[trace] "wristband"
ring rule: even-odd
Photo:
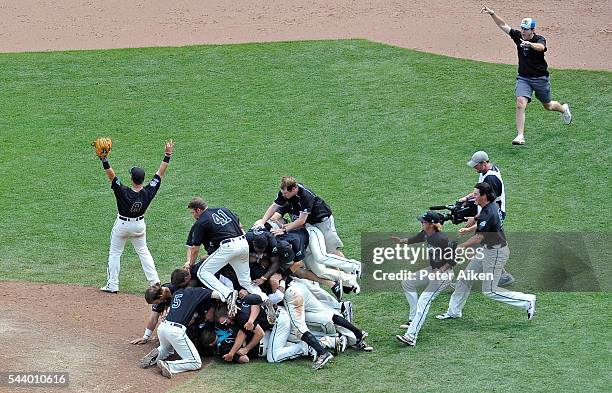
[[[143,336],[143,339],[147,339],[151,337],[152,333],[152,330],[151,330],[147,328],[146,327],[145,332]]]
[[[102,158],[104,159],[101,159],[104,171],[105,170],[110,169],[110,165],[107,158]]]
[[[163,159],[163,162],[169,163],[170,161],[171,155],[165,155]]]

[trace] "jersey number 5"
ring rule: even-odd
[[[184,294],[176,294],[173,299],[171,308],[175,309],[179,308],[181,303],[181,299],[183,295]]]

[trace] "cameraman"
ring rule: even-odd
[[[491,186],[487,183],[482,182],[476,184],[473,194],[478,205],[482,207],[476,226],[476,233],[465,242],[457,246],[456,250],[457,254],[464,249],[482,245],[483,249],[480,257],[476,257],[471,260],[457,281],[456,286],[449,303],[448,312],[435,317],[441,320],[461,317],[463,308],[469,295],[473,280],[477,279],[476,275],[482,272],[486,275],[482,281],[482,292],[488,298],[527,310],[528,321],[534,318],[535,310],[536,296],[507,290],[498,287],[497,283],[509,256],[509,250],[503,230],[499,208],[495,202],[495,194]]]
[[[402,281],[402,286],[410,308],[409,312],[408,323],[399,327],[408,329],[405,334],[395,336],[398,340],[407,345],[414,346],[419,332],[424,322],[431,304],[437,295],[449,285],[452,272],[452,268],[455,264],[453,247],[456,243],[450,242],[447,235],[441,231],[444,220],[444,216],[438,212],[429,211],[417,218],[421,223],[421,232],[414,236],[408,238],[390,237],[399,244],[410,244],[426,242],[428,247],[428,254],[431,265],[416,272],[413,278]],[[425,287],[419,297],[416,287]]]
[[[488,183],[492,188],[496,196],[495,201],[498,205],[501,214],[502,224],[506,216],[506,212],[505,189],[499,168],[491,163],[490,163],[488,155],[485,151],[478,151],[473,154],[471,159],[467,164],[479,173],[478,183]],[[503,286],[509,285],[515,281],[514,277],[504,269],[500,278],[498,285]],[[469,219],[465,227],[458,231],[462,235],[476,230],[475,219]],[[458,200],[463,203],[470,199],[474,199],[473,192]]]

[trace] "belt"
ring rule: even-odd
[[[133,218],[129,217],[125,217],[120,215],[118,215],[118,217],[120,220],[127,221],[139,221],[145,218],[144,217],[144,216],[137,217]]]
[[[236,237],[223,240],[219,243],[220,245],[228,243],[235,241],[239,241],[245,239],[245,235],[241,235],[241,236]]]
[[[505,247],[506,247],[507,244],[499,244],[495,245],[485,245],[485,248],[488,249],[499,249]]]
[[[173,322],[166,320],[164,322],[172,326],[180,328],[186,330],[186,327],[183,325],[179,323]]]

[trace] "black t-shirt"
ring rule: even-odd
[[[215,345],[215,350],[218,355],[222,356],[229,353],[235,342],[237,334],[240,328],[234,324],[230,324],[226,325],[215,324],[215,332],[217,339]]]
[[[503,231],[503,223],[500,210],[497,203],[489,203],[484,207],[482,208],[477,223],[476,233],[483,233],[484,238],[481,244],[485,246],[490,247],[499,245],[504,246],[507,244],[504,232]]]
[[[548,76],[547,65],[544,56],[547,49],[546,46],[546,41],[544,37],[536,34],[529,40],[529,42],[543,44],[545,48],[544,51],[537,51],[531,48],[523,48],[520,46],[521,42],[521,33],[519,30],[511,29],[509,35],[515,43],[517,47],[518,61],[519,62],[518,71],[519,76],[530,78],[535,77]]]
[[[290,214],[294,220],[302,212],[308,213],[307,223],[313,224],[321,222],[326,217],[332,216],[332,212],[328,205],[324,201],[324,200],[317,196],[310,190],[299,183],[297,195],[289,199],[285,198],[280,191],[278,193],[274,203],[279,206],[283,206],[287,203],[286,212]]]
[[[155,174],[151,181],[138,192],[135,191],[121,183],[119,178],[115,177],[111,183],[111,188],[113,189],[116,200],[119,215],[126,217],[135,218],[144,215],[148,207],[155,196],[159,188],[162,179],[156,174]]]
[[[197,308],[206,309],[210,306],[212,290],[202,287],[197,287],[195,288],[185,288],[179,289],[173,294],[170,309],[166,319],[171,322],[175,322],[187,326],[191,320],[196,309]]]
[[[172,297],[167,298],[165,301],[158,304],[153,304],[152,307],[152,311],[156,312],[161,314],[167,307],[169,307],[172,301]],[[175,292],[177,288],[173,285],[171,283],[167,283],[162,285],[162,287],[166,287],[170,289],[172,294]]]
[[[190,231],[187,242],[187,246],[197,246],[204,245],[209,255],[219,247],[221,241],[240,236],[243,234],[238,217],[227,208],[214,208],[208,207],[193,225]]]
[[[456,264],[454,260],[454,250],[449,243],[448,236],[442,232],[435,232],[431,235],[429,237],[425,231],[421,231],[416,235],[408,239],[407,244],[411,244],[423,242],[426,242],[428,246],[428,254],[431,267],[437,270],[447,263],[452,266]]]

